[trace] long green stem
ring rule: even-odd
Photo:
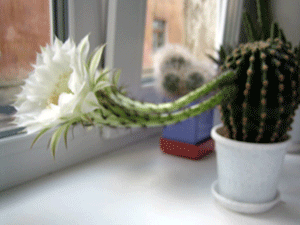
[[[99,125],[107,125],[125,127],[141,127],[141,126],[145,127],[162,126],[176,123],[187,119],[188,118],[193,117],[202,113],[207,110],[214,108],[216,105],[220,104],[224,101],[231,99],[236,92],[237,91],[237,87],[233,85],[222,88],[218,93],[207,100],[200,103],[189,108],[168,114],[169,113],[155,114],[150,114],[146,117],[142,114],[136,114],[134,115],[130,114],[126,114],[121,107],[116,106],[112,106],[107,110],[111,110],[111,114],[114,115],[118,112],[119,117],[117,116],[106,118],[105,122],[99,120]],[[96,118],[95,120],[96,126],[98,120]]]
[[[115,102],[120,104],[129,110],[133,110],[139,113],[166,113],[175,111],[180,109],[188,105],[203,96],[206,95],[212,91],[222,87],[227,84],[232,83],[235,78],[235,73],[232,71],[228,71],[223,73],[219,76],[213,80],[195,90],[184,96],[172,102],[158,104],[150,103],[143,103],[129,98],[117,92],[116,95],[110,95],[110,98]]]

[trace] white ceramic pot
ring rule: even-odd
[[[222,125],[218,125],[213,127],[211,134],[212,139],[215,141],[215,148],[217,156],[217,164],[218,180],[213,184],[212,189],[214,195],[218,201],[227,207],[238,212],[249,213],[256,213],[263,212],[273,207],[279,200],[279,193],[277,189],[279,179],[284,159],[285,154],[291,143],[290,140],[280,143],[261,144],[244,142],[228,139],[218,133],[222,129]]]

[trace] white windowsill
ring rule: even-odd
[[[140,225],[147,224],[175,224],[236,225],[245,224],[266,225],[299,224],[300,218],[300,155],[286,155],[283,174],[280,180],[279,188],[283,201],[268,213],[253,215],[245,215],[232,212],[223,208],[215,202],[210,191],[210,187],[213,181],[217,179],[215,153],[203,160],[195,161],[164,154],[159,150],[159,136],[155,136],[116,151],[103,154],[99,157],[81,164],[7,190],[0,193],[0,212],[1,224],[82,224],[86,225],[95,224],[136,224]]]

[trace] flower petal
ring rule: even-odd
[[[93,92],[89,92],[83,102],[81,106],[81,109],[82,113],[88,113],[96,109],[100,106],[98,101],[97,98]]]
[[[92,93],[86,62],[89,46],[88,35],[79,43],[78,48],[70,37],[64,44],[56,37],[53,44],[54,45],[41,48],[41,53],[38,53],[36,63],[33,67],[33,71],[25,81],[25,85],[22,88],[21,93],[17,95],[17,99],[14,105],[17,110],[15,117],[15,123],[20,126],[26,126],[27,132],[31,133],[49,127],[53,127],[67,120],[79,117],[84,113],[92,111],[99,106],[96,96]]]
[[[85,36],[81,41],[78,46],[78,49],[83,61],[86,61],[90,46],[88,39],[89,38],[89,34]]]

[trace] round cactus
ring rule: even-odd
[[[287,138],[287,132],[290,128],[298,104],[299,90],[299,79],[298,62],[296,56],[291,49],[290,45],[278,39],[272,40],[270,39],[266,41],[260,41],[241,45],[233,51],[232,55],[228,56],[222,69],[225,70],[234,70],[237,76],[234,82],[238,89],[238,93],[233,97],[231,101],[225,104],[221,104],[221,116],[229,138],[242,141],[263,143],[278,142]]]
[[[163,96],[168,99],[174,100],[180,97],[201,86],[206,83],[213,78],[216,73],[214,67],[210,63],[202,61],[197,60],[188,50],[188,49],[180,45],[174,45],[168,44],[157,51],[154,56],[154,69],[155,85],[158,92]]]

